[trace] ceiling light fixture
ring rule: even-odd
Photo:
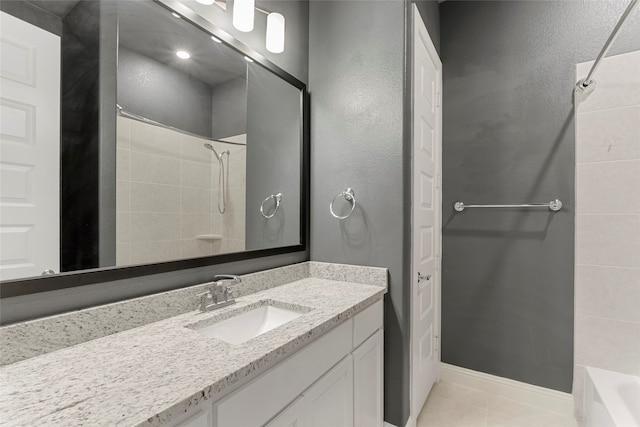
[[[182,59],[188,59],[192,56],[191,55],[188,51],[183,50],[180,50],[176,51],[176,56],[177,56]]]

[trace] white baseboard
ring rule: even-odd
[[[440,380],[480,390],[490,394],[549,411],[572,417],[574,416],[574,400],[571,394],[561,392],[525,383],[443,363],[440,363]]]

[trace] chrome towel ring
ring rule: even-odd
[[[282,193],[277,193],[269,196],[262,202],[260,208],[260,212],[263,217],[267,219],[274,217],[278,210],[282,199]],[[275,208],[272,214],[267,216],[264,212],[264,204],[270,200],[273,199],[275,203]]]
[[[353,212],[356,206],[356,201],[354,191],[350,188],[346,188],[345,190],[338,194],[334,197],[330,204],[330,212],[332,215],[334,217],[341,220],[348,218]],[[336,199],[341,196],[347,201],[351,203],[351,210],[346,215],[342,216],[337,215],[334,211],[333,206]]]

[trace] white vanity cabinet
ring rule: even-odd
[[[382,301],[378,301],[354,317],[349,319],[244,386],[213,404],[212,427],[262,426],[277,427],[321,427],[382,426],[383,382],[383,308]]]

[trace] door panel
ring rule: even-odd
[[[414,36],[413,127],[413,144],[412,253],[412,350],[411,359],[412,381],[411,416],[416,417],[422,407],[437,376],[437,366],[439,355],[433,344],[438,330],[437,317],[437,291],[439,287],[439,264],[441,225],[441,191],[438,187],[441,162],[441,108],[439,104],[441,83],[441,64],[420,17],[414,6],[415,32]]]
[[[59,272],[59,222],[60,94],[60,38],[50,33],[2,12],[1,16],[0,51],[0,186],[0,279],[7,280],[40,275],[43,271],[49,269]]]

